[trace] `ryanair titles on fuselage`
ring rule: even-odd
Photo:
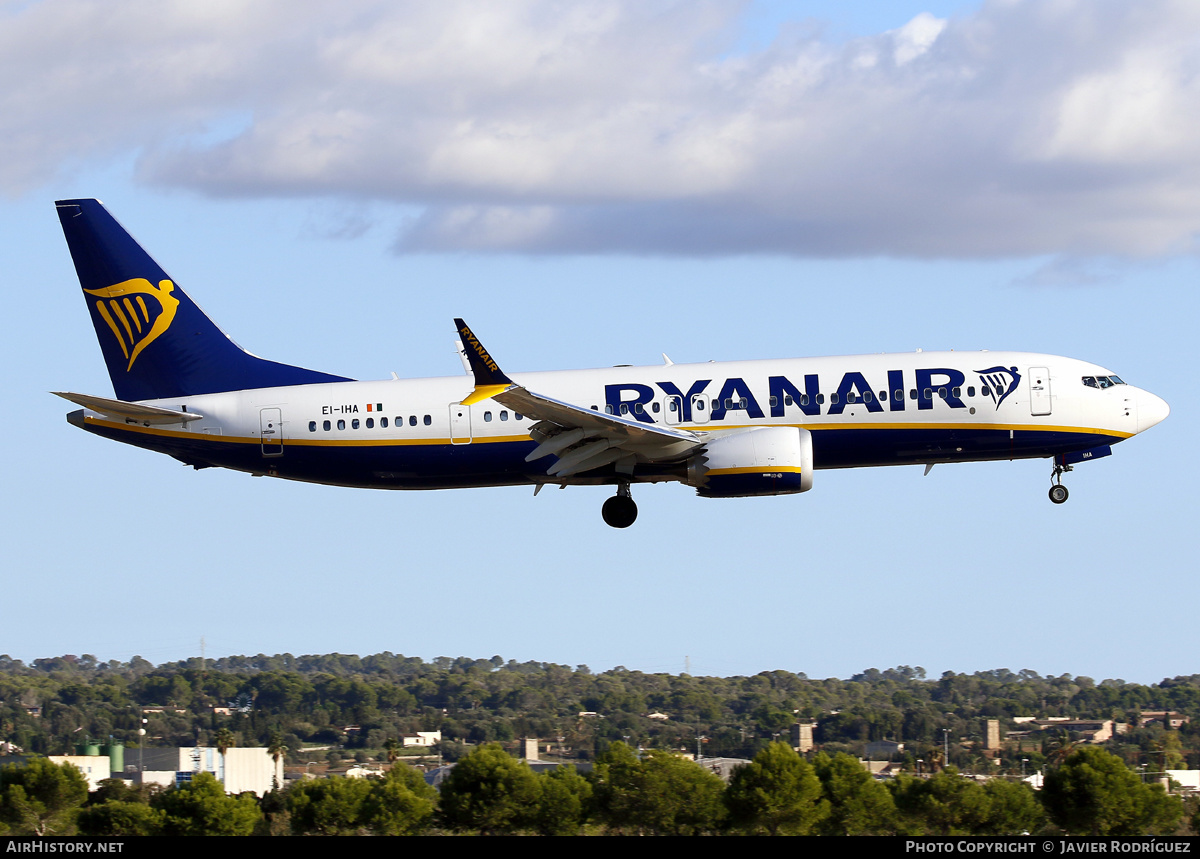
[[[787,407],[797,407],[806,415],[841,415],[849,404],[862,407],[870,413],[906,411],[913,402],[918,410],[933,410],[935,398],[951,408],[962,409],[969,407],[961,399],[963,387],[967,385],[967,374],[953,368],[914,368],[906,380],[906,370],[886,370],[887,386],[872,385],[862,372],[852,371],[844,373],[835,391],[824,394],[818,373],[804,374],[802,388],[784,375],[768,376],[768,408],[772,418],[784,417]],[[693,422],[693,407],[701,395],[712,402],[708,420],[722,420],[728,411],[742,411],[748,419],[763,419],[767,414],[743,378],[732,376],[715,388],[713,379],[698,379],[686,391],[669,381],[655,383],[661,394],[648,384],[626,382],[605,385],[606,410],[615,414],[631,414],[639,421],[652,423],[650,404],[662,395],[678,399],[681,422]],[[997,407],[1019,387],[1021,376],[1016,367],[995,366],[976,371],[981,395],[990,399]]]

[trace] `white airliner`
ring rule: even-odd
[[[431,489],[509,485],[606,484],[617,488],[602,508],[605,522],[623,529],[638,515],[630,485],[678,480],[709,498],[791,494],[812,488],[814,469],[1042,458],[1053,459],[1050,499],[1061,504],[1068,496],[1060,476],[1078,462],[1110,455],[1112,445],[1158,424],[1170,413],[1167,403],[1095,364],[1051,355],[1009,352],[930,352],[714,363],[661,365],[505,375],[466,323],[455,319],[468,376],[359,381],[261,359],[237,347],[187,296],[96,200],[78,199],[56,205],[117,398],[58,393],[84,408],[69,413],[68,422],[96,434],[169,455],[196,468],[218,466],[255,474],[333,485],[387,489]]]

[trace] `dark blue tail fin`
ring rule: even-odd
[[[236,390],[342,381],[349,379],[261,359],[248,353],[231,341],[95,199],[56,201],[59,216],[117,397],[126,401],[172,398]]]

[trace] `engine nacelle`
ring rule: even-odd
[[[716,437],[707,443],[700,453],[689,461],[687,484],[697,488],[697,494],[704,497],[749,497],[799,493],[811,489],[813,479],[813,452],[811,431],[794,427],[761,427]]]

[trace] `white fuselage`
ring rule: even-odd
[[[797,426],[811,431],[817,468],[1041,457],[1113,444],[1152,426],[1167,415],[1167,404],[1151,393],[1113,380],[1109,370],[1081,361],[1042,353],[985,352],[932,352],[629,367],[513,374],[514,381],[532,391],[586,408],[701,433],[722,434],[759,426]],[[355,381],[257,389],[146,402],[203,417],[177,426],[140,427],[86,412],[87,428],[194,462],[323,483],[390,488],[420,488],[541,482],[546,463],[525,463],[533,420],[491,400],[461,406],[474,387],[470,376],[381,381]],[[674,479],[652,467],[633,480]],[[610,482],[601,473],[571,482]]]

